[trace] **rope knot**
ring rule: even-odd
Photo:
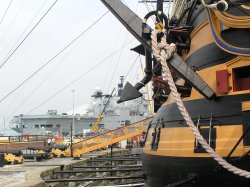
[[[166,29],[161,30],[163,31],[156,30],[152,31],[151,37],[152,39],[152,45],[153,53],[158,61],[160,61],[162,57],[164,60],[165,61],[171,58],[171,57],[176,50],[176,45],[173,43],[170,44],[170,46],[167,42],[166,31],[167,33]]]

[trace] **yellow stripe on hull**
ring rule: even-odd
[[[180,127],[178,128],[174,127],[172,128],[162,128],[161,131],[160,141],[159,142],[157,151],[151,150],[151,145],[153,129],[151,128],[149,131],[147,141],[144,149],[144,153],[152,155],[164,156],[181,157],[210,157],[209,153],[194,153],[195,138],[191,131],[188,127]],[[222,157],[227,157],[227,156],[239,139],[243,133],[243,129],[242,125],[231,125],[225,126],[217,126],[212,128],[216,128],[216,147],[215,151]],[[244,147],[242,140],[231,156],[240,157],[249,150],[248,147]]]

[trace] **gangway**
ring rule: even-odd
[[[73,157],[79,157],[83,154],[96,150],[100,149],[119,142],[139,135],[146,131],[149,123],[152,121],[152,117],[150,117],[132,124],[131,125],[127,125],[125,126],[111,131],[105,132],[99,135],[80,141],[76,143],[72,144],[73,152]],[[70,145],[66,150],[59,153],[57,153],[57,155],[70,156],[71,151],[70,150]]]

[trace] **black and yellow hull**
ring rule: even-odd
[[[179,186],[192,187],[196,186],[209,187],[248,187],[250,184],[249,180],[235,175],[230,172],[224,170],[219,168],[217,163],[211,158],[203,157],[173,157],[169,156],[169,157],[164,156],[152,155],[145,154],[143,157],[143,162],[144,170],[148,171],[145,179],[146,187],[150,187],[175,186]],[[248,169],[250,168],[249,163],[247,166],[243,164],[239,167]]]
[[[194,13],[192,24],[194,28],[191,34],[191,44],[189,53],[183,55],[183,58],[197,73],[216,93],[216,98],[212,100],[205,99],[197,90],[192,89],[190,97],[183,99],[184,104],[190,116],[202,135],[214,150],[221,156],[237,167],[250,171],[250,156],[248,155],[250,150],[250,131],[247,133],[250,123],[250,81],[246,82],[250,76],[249,70],[250,64],[250,40],[249,42],[250,27],[249,16],[243,15],[241,11],[239,15],[235,15],[231,12],[225,14],[210,10],[204,11],[200,6]],[[184,120],[171,94],[166,103],[161,106],[149,127],[145,147],[143,153],[143,170],[145,177],[145,186],[150,187],[175,186],[207,186],[211,187],[232,186],[250,186],[250,180],[232,173],[219,166],[219,165],[201,146],[196,140],[194,136]],[[229,76],[225,78],[228,90],[224,93],[218,92],[218,81],[217,72],[224,70]],[[240,89],[238,84],[242,84],[244,88]],[[243,10],[248,13],[250,10]],[[238,41],[235,37],[239,37]]]
[[[147,186],[158,187],[173,184],[182,181],[188,181],[182,186],[231,186],[250,186],[250,180],[243,178],[231,173],[220,167],[217,162],[212,159],[209,154],[204,151],[196,141],[194,136],[185,123],[175,103],[173,103],[161,107],[154,119],[149,129],[143,157],[143,170],[146,175],[145,179]],[[250,94],[244,94],[231,96],[222,97],[216,101],[211,101],[204,99],[185,101],[184,103],[193,121],[197,124],[199,119],[199,128],[208,142],[209,130],[209,125],[211,120],[212,126],[210,143],[218,154],[225,158],[227,157],[241,137],[244,131],[248,128],[250,119],[250,113],[242,111],[242,102],[250,100]],[[246,154],[250,147],[250,133],[248,133],[239,144],[228,160],[243,169],[250,170],[250,157]],[[155,136],[160,129],[159,142],[155,141]]]

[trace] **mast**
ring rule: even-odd
[[[120,97],[123,89],[124,76],[120,76],[120,81],[121,81],[118,85],[118,97]]]

